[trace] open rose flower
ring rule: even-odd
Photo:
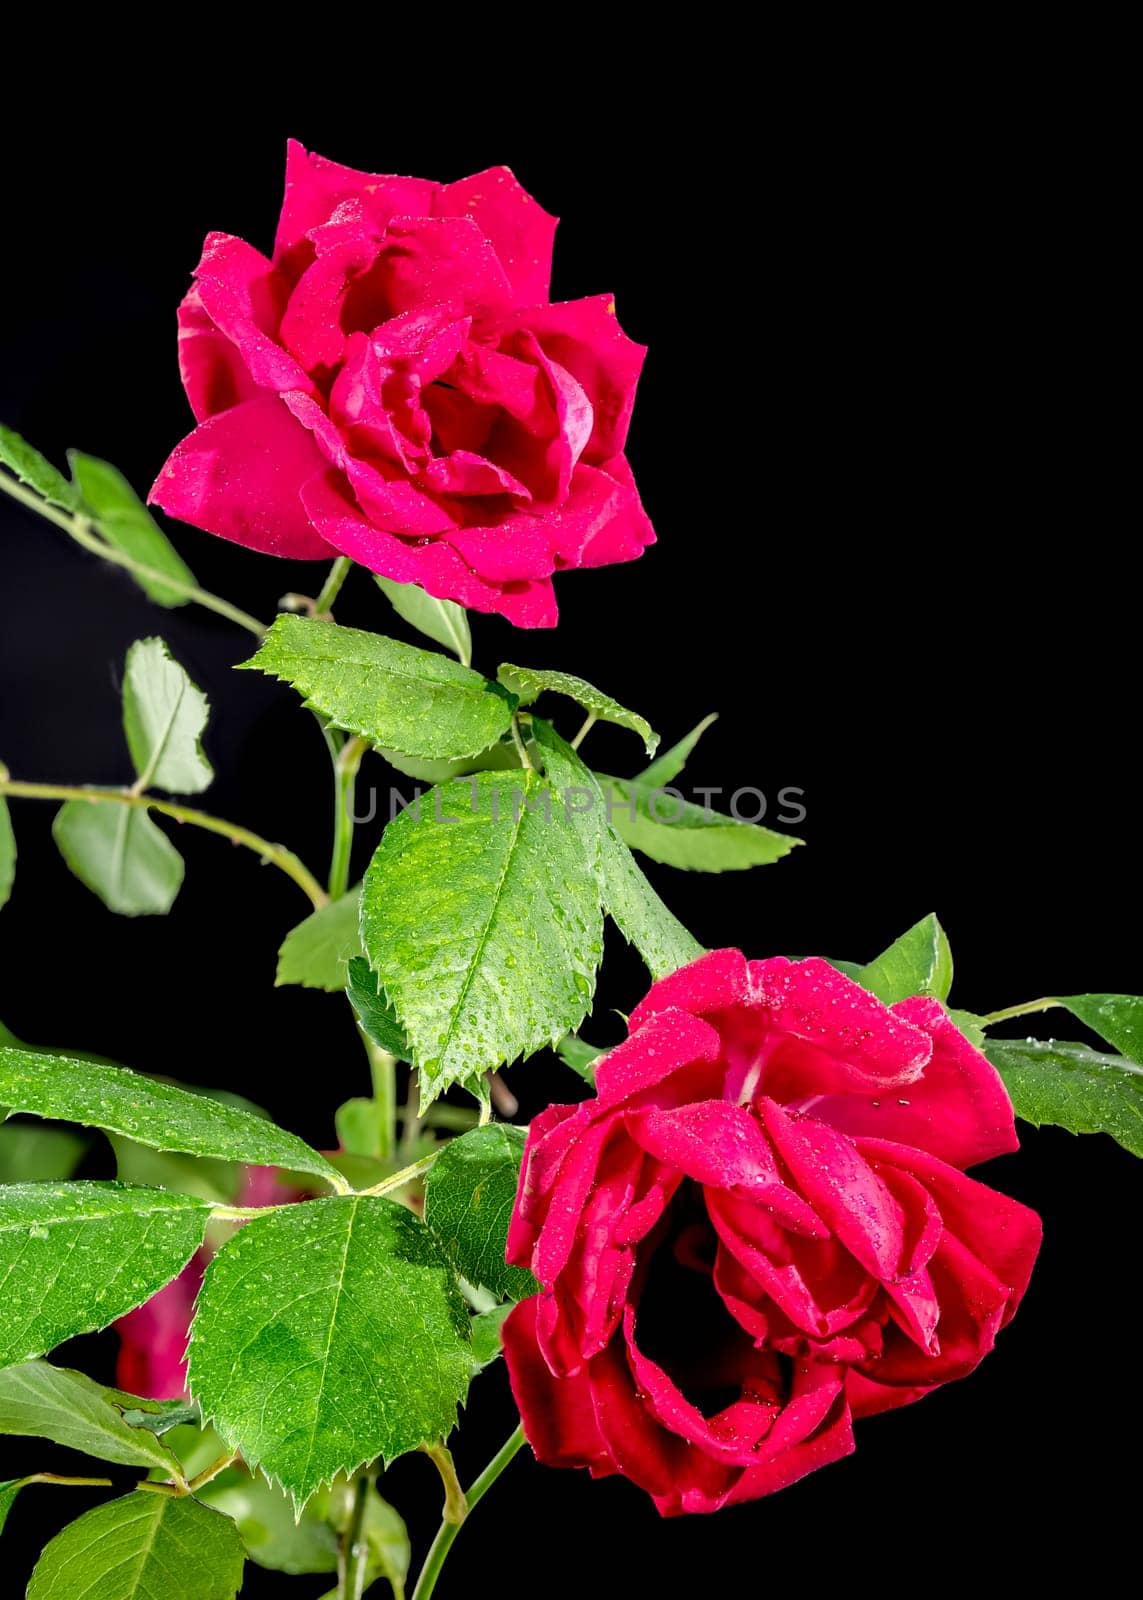
[[[737,950],[718,950],[657,984],[630,1018],[630,1039],[599,1061],[594,1100],[546,1109],[532,1124],[507,1248],[510,1261],[532,1267],[544,1292],[514,1309],[505,1326],[505,1353],[527,1436],[541,1461],[626,1476],[650,1493],[662,1514],[706,1511],[771,1493],[852,1450],[852,1420],[905,1404],[974,1369],[1013,1314],[1027,1283],[1041,1237],[1037,1215],[961,1173],[962,1168],[1017,1147],[1011,1106],[996,1072],[931,999],[909,999],[888,1008],[821,960],[748,962]]]
[[[555,623],[554,572],[633,560],[654,537],[623,453],[643,349],[621,333],[609,295],[553,304],[548,299],[554,221],[502,167],[453,183],[366,174],[323,159],[289,144],[285,198],[271,260],[230,234],[212,233],[179,316],[181,376],[199,426],[175,449],[152,488],[152,498],[174,516],[257,550],[300,559],[346,554],[376,572],[528,627]]]

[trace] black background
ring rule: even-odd
[[[70,444],[113,459],[143,489],[191,422],[176,374],[173,315],[209,228],[270,246],[287,133],[347,164],[451,178],[503,160],[562,222],[553,287],[558,298],[612,289],[626,330],[651,346],[629,451],[661,542],[638,563],[560,581],[561,629],[522,636],[497,619],[474,618],[477,665],[509,659],[579,671],[646,713],[670,741],[712,708],[722,714],[687,770],[691,783],[805,789],[807,847],[773,868],[715,879],[649,869],[662,894],[705,944],[867,958],[930,908],[942,915],[957,957],[956,1003],[980,1011],[1049,992],[1140,990],[1135,778],[1137,589],[1117,553],[1121,424],[1093,361],[1115,319],[1114,242],[1097,205],[1075,111],[1061,99],[1005,110],[954,97],[929,123],[863,106],[836,113],[812,97],[752,136],[674,95],[626,130],[608,113],[610,83],[592,90],[600,112],[544,139],[513,109],[438,117],[409,113],[380,85],[360,117],[284,93],[239,104],[204,132],[194,106],[231,92],[221,79],[192,102],[157,95],[132,126],[92,115],[11,133],[0,278],[0,415],[59,461]],[[1138,1272],[1137,1171],[1111,1141],[1024,1129],[1024,1149],[986,1175],[1044,1213],[1047,1243],[1023,1311],[979,1373],[906,1411],[859,1425],[857,1455],[762,1504],[663,1525],[635,1488],[516,1462],[464,1535],[438,1594],[542,1593],[554,1573],[577,1594],[782,1580],[835,1589],[860,1574],[977,1585],[1018,1557],[1025,1573],[1116,1537],[1117,1445],[1138,1421],[1133,1328],[1123,1300]],[[272,986],[276,946],[307,905],[290,882],[215,838],[180,830],[187,882],[168,920],[116,920],[67,873],[50,843],[50,807],[20,803],[18,885],[0,921],[0,1015],[19,1037],[95,1050],[135,1067],[243,1091],[318,1144],[331,1141],[333,1106],[364,1088],[365,1064],[338,998]],[[117,681],[131,640],[160,631],[212,700],[210,809],[287,842],[320,870],[328,846],[329,786],[321,738],[288,689],[230,668],[251,652],[248,636],[199,609],[163,613],[44,523],[0,503],[0,756],[18,778],[119,784],[131,776],[118,728]],[[176,541],[202,583],[267,618],[285,590],[315,591],[322,575],[176,527]],[[477,1383],[456,1454],[470,1477],[513,1424],[502,1373]],[[18,1502],[3,1571],[21,1584],[41,1538],[85,1501],[34,1489]],[[387,1480],[422,1547],[437,1519],[431,1468],[412,1459]],[[597,1037],[639,996],[640,963],[616,946],[601,983]],[[528,1115],[575,1084],[547,1057],[510,1073]],[[338,618],[382,630],[394,621],[365,575],[354,574]],[[588,747],[600,766],[632,771],[640,754],[630,735],[599,727]],[[324,1580],[269,1578],[251,1567],[245,1594],[320,1595]],[[0,1478],[63,1458],[22,1441]],[[107,1335],[70,1354],[107,1373],[114,1343]],[[363,828],[354,870],[361,871],[377,831]]]

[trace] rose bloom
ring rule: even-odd
[[[621,333],[610,295],[552,304],[548,301],[554,219],[501,167],[450,184],[358,172],[309,153],[290,142],[284,202],[271,260],[230,234],[212,233],[179,316],[181,377],[199,426],[172,452],[150,496],[175,517],[257,550],[288,557],[327,559],[341,552],[382,575],[528,627],[555,624],[554,572],[632,560],[654,539],[623,453],[643,349]]]
[[[961,1169],[1017,1147],[1012,1110],[999,1076],[932,999],[914,998],[887,1007],[820,959],[748,961],[736,950],[718,950],[658,983],[630,1018],[630,1039],[599,1060],[594,1100],[546,1109],[531,1125],[508,1245],[509,1260],[532,1268],[544,1290],[515,1308],[504,1325],[507,1362],[527,1437],[542,1462],[628,1477],[648,1492],[663,1515],[710,1510],[770,1493],[853,1450],[852,1420],[909,1403],[974,1369],[1013,1314],[1027,1284],[1042,1233],[1035,1213],[966,1176]]]

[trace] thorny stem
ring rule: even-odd
[[[339,1540],[337,1600],[360,1600],[364,1593],[367,1574],[368,1546],[364,1536],[364,1520],[371,1484],[369,1476],[363,1476],[356,1482],[352,1514],[348,1526]]]
[[[1057,1007],[1062,1002],[1049,996],[1003,1009],[983,1016],[979,1019],[986,1026]]]
[[[328,901],[326,892],[297,856],[283,846],[275,844],[241,826],[185,806],[127,790],[21,782],[9,779],[4,768],[0,768],[0,794],[14,798],[117,803],[155,812],[229,839],[234,844],[243,845],[289,876],[308,897],[316,909]]]
[[[428,1600],[433,1593],[448,1553],[460,1529],[461,1524],[444,1520],[430,1549],[411,1600]],[[525,1443],[523,1429],[518,1427],[469,1489],[465,1498],[467,1510],[471,1511],[501,1474]]]
[[[0,489],[12,498],[64,530],[80,546],[103,559],[165,588],[226,618],[262,639],[267,630],[264,624],[224,599],[142,562],[109,544],[95,533],[88,518],[48,504],[33,492],[0,472]]]

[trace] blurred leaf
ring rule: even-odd
[[[75,450],[69,452],[69,462],[86,509],[92,513],[99,533],[115,549],[159,573],[183,585],[194,586],[194,576],[121,472],[108,462]],[[151,577],[131,573],[140,588],[157,604],[170,608],[187,603],[188,595]]]
[[[375,581],[399,615],[413,627],[451,651],[466,666],[470,666],[472,646],[470,628],[465,610],[453,601],[433,598],[417,585],[397,582],[375,573]]]
[[[358,929],[360,890],[359,884],[343,896],[317,909],[288,933],[279,951],[275,985],[280,986],[293,984],[333,992],[344,990],[347,980],[346,968],[350,959],[361,954],[361,943]]]
[[[181,855],[143,809],[123,803],[82,801],[67,801],[56,814],[52,832],[58,847],[71,872],[113,911],[126,916],[165,914],[170,910],[182,884],[185,869]]]
[[[152,637],[136,641],[127,653],[123,691],[124,730],[141,790],[157,787],[179,795],[197,793],[209,786],[215,774],[203,751],[201,739],[210,713],[207,699],[170,652],[163,639]]]
[[[0,464],[9,469],[17,479],[49,503],[68,511],[76,509],[79,497],[75,488],[48,460],[12,429],[0,424]]]

